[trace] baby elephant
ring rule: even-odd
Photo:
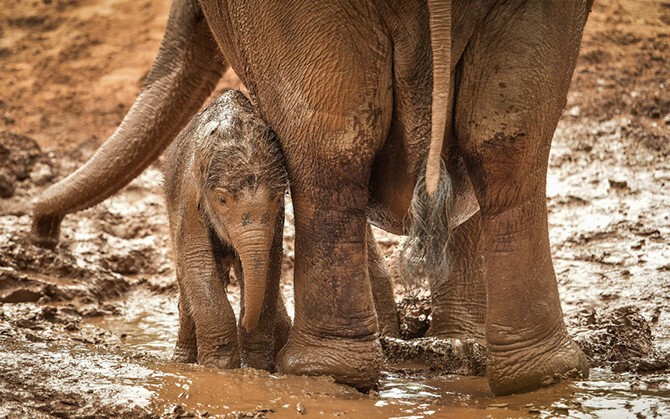
[[[287,175],[279,143],[270,129],[243,94],[232,90],[226,92],[193,119],[174,141],[166,153],[164,164],[165,191],[179,292],[180,327],[173,360],[222,368],[236,368],[242,365],[270,370],[274,370],[274,356],[285,343],[290,329],[290,321],[279,293],[284,215],[284,195],[287,189]],[[242,294],[239,332],[226,292],[231,266],[240,282]]]

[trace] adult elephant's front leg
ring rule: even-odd
[[[579,48],[579,42],[587,11],[584,5],[568,7],[561,1],[511,6],[507,3],[488,15],[479,31],[473,36],[463,57],[461,83],[456,104],[457,136],[467,162],[481,210],[482,224],[482,245],[487,297],[486,330],[489,384],[496,395],[531,390],[563,378],[589,374],[586,358],[566,333],[549,246],[545,185],[548,158],[552,137],[562,110]]]

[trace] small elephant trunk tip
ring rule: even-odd
[[[247,313],[243,316],[242,323],[242,325],[246,332],[250,334],[251,333],[255,330],[259,322],[260,312],[259,310],[258,315],[254,316],[254,318]]]
[[[245,308],[241,324],[247,333],[252,333],[258,325],[262,309],[265,291],[264,283],[262,287],[245,285],[245,293],[244,300]],[[265,278],[258,278],[264,282]]]

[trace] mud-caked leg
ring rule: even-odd
[[[368,224],[366,239],[367,240],[368,262],[368,272],[371,283],[373,298],[378,320],[380,332],[381,336],[399,337],[399,321],[396,303],[394,297],[391,279],[391,275],[387,268],[385,259],[380,250],[376,241],[370,225]]]
[[[382,360],[378,337],[378,326],[367,265],[368,249],[366,237],[367,231],[368,180],[373,157],[382,143],[383,121],[373,116],[379,110],[360,108],[361,114],[344,115],[346,129],[336,133],[312,133],[323,141],[313,144],[309,154],[285,149],[291,175],[291,189],[295,214],[295,322],[287,343],[278,356],[277,363],[281,370],[295,374],[320,375],[332,375],[339,382],[361,388],[368,387],[375,382],[379,374]],[[313,121],[313,127],[325,127],[328,121]],[[360,121],[359,125],[348,125],[346,117]]]
[[[188,345],[192,342],[193,326],[195,331],[197,362],[202,365],[227,369],[240,367],[237,331],[234,313],[226,295],[225,284],[221,277],[214,254],[214,250],[207,227],[196,208],[185,210],[173,233],[180,298],[180,330],[177,350],[181,341]],[[189,355],[193,355],[194,351],[190,349]]]
[[[496,395],[530,390],[550,384],[561,378],[589,374],[586,358],[566,333],[549,246],[545,184],[551,139],[564,106],[567,91],[578,53],[579,43],[587,12],[585,3],[577,2],[570,7],[557,2],[507,2],[490,12],[464,52],[461,82],[456,105],[457,138],[464,153],[481,210],[482,224],[482,245],[487,297],[486,332],[489,384]]]
[[[434,279],[430,283],[432,307],[432,319],[427,335],[444,338],[484,340],[484,327],[486,312],[486,287],[483,268],[483,256],[481,250],[481,220],[480,213],[478,212],[453,230],[448,247],[449,273],[446,278]]]
[[[277,90],[258,89],[258,97],[265,115],[280,139],[287,164],[295,215],[295,269],[294,273],[295,321],[287,343],[277,356],[277,366],[282,371],[294,374],[331,375],[339,382],[367,388],[378,378],[382,360],[377,321],[368,273],[366,236],[371,166],[388,133],[392,111],[391,43],[380,16],[375,10],[364,5],[354,13],[338,2],[322,9],[321,19],[337,21],[337,25],[324,26],[318,22],[309,22],[283,32],[291,35],[290,40],[272,47],[279,62],[256,64],[274,75],[272,79],[277,81]],[[294,16],[307,15],[314,6],[310,3],[290,3]]]
[[[176,362],[185,363],[197,363],[197,343],[195,326],[186,297],[180,292],[178,307],[179,311],[179,327],[177,341],[172,359]]]
[[[367,188],[363,180],[358,186],[344,183],[337,186],[310,182],[309,186],[301,183],[292,183],[292,193],[296,217],[295,312],[295,322],[287,344],[279,354],[278,363],[282,371],[298,374],[317,375],[332,375],[340,382],[358,387],[369,387],[377,378],[381,363],[381,352],[377,341],[378,326],[367,268],[366,224]],[[322,172],[331,172],[332,168],[324,168]]]

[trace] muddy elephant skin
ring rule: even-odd
[[[376,380],[381,365],[378,330],[367,266],[368,220],[395,234],[409,231],[404,222],[429,148],[432,123],[438,144],[452,186],[449,225],[453,240],[443,246],[452,266],[450,273],[431,280],[433,302],[441,311],[431,334],[452,337],[474,334],[487,342],[489,384],[496,395],[525,391],[588,372],[585,358],[566,333],[549,246],[545,192],[547,164],[551,140],[563,108],[590,5],[589,0],[531,1],[458,0],[451,2],[412,0],[354,0],[347,2],[224,0],[175,0],[164,40],[146,87],[116,132],[82,168],[47,191],[35,204],[34,240],[52,245],[57,239],[59,222],[66,213],[95,204],[123,186],[166,146],[212,89],[224,69],[232,65],[249,90],[255,106],[279,138],[286,161],[296,219],[295,260],[295,322],[286,345],[277,356],[278,369],[289,373],[333,375],[339,382],[366,387]],[[426,190],[432,182],[436,164],[426,175]]]
[[[204,365],[225,368],[244,366],[273,370],[275,353],[285,344],[290,328],[290,321],[279,293],[284,215],[284,196],[288,186],[287,175],[279,144],[270,128],[260,117],[242,93],[230,90],[226,92],[193,119],[167,150],[164,165],[165,193],[179,289],[180,328],[174,358],[178,362],[198,362]],[[226,296],[229,273],[233,266],[241,285],[242,297],[239,334],[232,308]]]

